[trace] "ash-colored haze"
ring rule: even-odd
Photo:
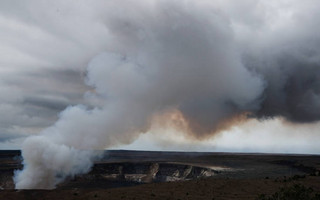
[[[318,15],[314,7],[319,8],[320,4],[310,0],[308,5],[298,10],[300,4],[298,0],[289,4],[284,1],[266,3],[261,1],[219,1],[213,2],[176,0],[178,1],[118,1],[96,2],[89,6],[79,0],[79,5],[74,5],[82,11],[84,19],[94,24],[95,30],[101,30],[105,35],[96,34],[99,41],[91,37],[93,45],[102,42],[100,47],[92,46],[92,52],[100,52],[88,63],[86,83],[95,89],[85,95],[96,102],[89,106],[81,105],[70,106],[59,114],[57,122],[37,135],[28,137],[23,144],[24,170],[16,172],[15,181],[17,189],[46,188],[53,188],[67,176],[88,172],[96,155],[91,150],[131,143],[140,134],[148,131],[155,117],[164,113],[179,113],[185,124],[184,130],[195,139],[203,139],[208,137],[219,129],[219,125],[238,116],[248,115],[259,118],[281,116],[294,122],[311,122],[320,120],[319,109],[320,105],[319,60],[318,50],[319,36],[308,29],[316,24],[303,23]],[[73,29],[64,25],[65,30],[61,29],[49,31],[62,36],[72,44],[88,37],[84,27],[78,26],[80,33],[74,36],[68,34]],[[81,24],[81,21],[73,21],[72,5],[59,2],[63,8],[69,8],[66,20]],[[70,59],[61,54],[62,63],[64,58],[72,64],[81,54],[71,50]],[[35,18],[25,18],[27,24]],[[47,30],[51,30],[50,26],[41,24]],[[56,22],[67,25],[65,21]],[[85,45],[91,41],[82,41]],[[238,7],[244,12],[237,12]]]

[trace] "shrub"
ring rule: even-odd
[[[320,200],[320,194],[312,194],[314,193],[312,188],[308,188],[300,184],[296,184],[290,187],[286,187],[280,188],[281,189],[270,196],[267,196],[264,194],[259,195],[256,199],[257,200]]]

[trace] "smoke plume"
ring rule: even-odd
[[[234,21],[236,14],[227,9],[217,9],[216,6],[204,1],[182,1],[150,1],[146,2],[110,1],[99,17],[107,30],[106,42],[107,46],[104,51],[94,57],[88,64],[86,83],[94,89],[87,94],[102,100],[100,105],[93,108],[82,105],[71,106],[60,113],[58,121],[52,126],[44,130],[38,135],[28,137],[23,144],[22,153],[24,160],[24,169],[15,173],[16,189],[28,189],[37,188],[48,189],[53,188],[66,177],[88,172],[96,156],[91,150],[100,149],[130,143],[140,134],[148,131],[154,118],[165,113],[174,113],[183,121],[184,131],[197,139],[205,139],[221,129],[229,127],[236,121],[243,120],[247,117],[256,117],[260,119],[281,116],[293,122],[311,122],[320,120],[319,108],[320,74],[318,51],[319,37],[315,33],[312,41],[305,41],[310,35],[302,33],[296,36],[273,39],[278,32],[259,33],[255,30],[264,28],[255,26],[247,30],[248,34],[242,32],[247,22],[247,18],[240,22]],[[250,34],[257,34],[256,40]],[[266,22],[261,19],[261,27]],[[262,37],[265,41],[261,42]]]

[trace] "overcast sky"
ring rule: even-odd
[[[143,101],[143,97],[158,99],[144,104],[148,106],[171,107],[175,105],[190,124],[191,133],[186,133],[154,123],[143,134],[134,135],[130,140],[120,143],[132,143],[124,145],[107,145],[114,148],[157,150],[228,151],[320,153],[320,146],[316,143],[320,138],[320,88],[320,37],[318,33],[320,1],[316,0],[236,0],[190,1],[178,0],[170,2],[165,0],[111,1],[98,0],[90,1],[55,0],[51,1],[29,0],[1,0],[0,8],[0,149],[19,149],[25,137],[38,134],[47,127],[52,126],[59,118],[59,113],[69,106],[84,105],[89,109],[105,107],[105,99],[108,94],[123,98]],[[139,66],[155,64],[140,78],[140,74],[128,75],[128,83],[135,83],[122,93],[118,81],[103,81],[124,76],[109,67],[102,70],[99,63],[118,64],[117,58],[105,54],[112,52],[124,56],[128,63]],[[207,133],[212,131],[220,121],[246,111],[253,112],[253,118],[234,125],[212,135]],[[151,116],[155,111],[147,109],[136,116]],[[170,68],[172,63],[186,68]],[[213,62],[221,67],[210,68]],[[202,71],[197,68],[199,63],[204,66]],[[130,96],[130,90],[140,91]],[[196,69],[196,78],[190,76]],[[158,97],[156,91],[167,98]],[[207,118],[218,119],[207,122]],[[217,104],[207,103],[215,100]]]

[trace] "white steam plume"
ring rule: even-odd
[[[203,4],[190,1],[153,1],[141,3],[125,1],[116,1],[108,4],[108,11],[103,15],[105,25],[109,33],[108,50],[96,56],[89,64],[87,71],[87,83],[95,88],[95,94],[104,100],[103,105],[92,109],[79,105],[69,107],[60,114],[59,119],[53,126],[46,129],[38,135],[27,138],[23,144],[22,153],[24,160],[24,169],[16,173],[15,179],[16,189],[48,189],[53,188],[67,176],[88,172],[90,168],[95,155],[88,150],[99,149],[132,142],[139,134],[148,130],[153,116],[166,111],[179,110],[188,123],[190,131],[199,138],[210,134],[221,121],[248,110],[253,111],[259,109],[258,99],[265,87],[264,82],[257,76],[248,71],[242,64],[240,55],[235,45],[233,32],[229,21],[222,13]]]
[[[86,95],[103,100],[95,109],[79,105],[69,107],[61,113],[57,122],[37,135],[27,138],[23,145],[24,169],[15,175],[16,188],[52,188],[66,177],[89,170],[96,155],[90,151],[132,142],[139,134],[145,132],[149,129],[153,119],[171,112],[182,118],[183,130],[194,138],[204,139],[225,125],[229,125],[245,113],[260,119],[276,117],[298,123],[312,123],[320,120],[320,37],[314,29],[320,25],[315,19],[319,17],[320,2],[315,0],[305,1],[257,1],[248,0],[238,1],[190,1],[186,0],[138,1],[117,0],[90,6],[79,4],[80,13],[84,10],[83,20],[70,20],[71,24],[76,24],[80,33],[71,41],[73,28],[59,18],[51,21],[61,23],[63,28],[53,32],[69,41],[70,49],[75,48],[72,41],[80,41],[84,38],[83,44],[100,44],[99,48],[94,45],[89,47],[101,53],[92,59],[87,68],[87,84],[96,89]],[[88,36],[88,32],[83,32],[83,21],[90,25],[93,20],[96,39]],[[73,16],[72,6],[68,5],[64,11],[67,16]],[[41,28],[45,27],[50,31],[52,27],[40,20]],[[71,53],[70,58],[83,57]],[[63,53],[61,61],[68,60]],[[36,15],[25,21],[33,20]],[[43,55],[37,51],[32,53]],[[45,55],[52,55],[49,51]],[[101,32],[106,33],[104,38]]]
[[[153,119],[171,112],[182,118],[183,130],[194,138],[203,139],[220,129],[222,124],[230,125],[236,117],[247,113],[259,119],[277,117],[293,122],[304,123],[318,122],[320,118],[320,66],[320,37],[314,29],[320,26],[318,22],[320,3],[314,0],[304,2],[293,0],[289,2],[284,0],[256,1],[249,0],[237,1],[217,1],[164,0],[137,1],[118,0],[98,3],[89,6],[82,2],[79,6],[69,5],[63,8],[66,20],[56,16],[56,11],[49,12],[54,16],[51,21],[62,25],[51,26],[42,20],[33,20],[43,14],[36,13],[29,18],[21,17],[27,22],[39,22],[41,29],[35,32],[40,36],[47,36],[42,29],[55,33],[70,42],[68,50],[77,49],[81,54],[70,54],[70,58],[88,56],[99,50],[100,54],[92,59],[87,69],[87,84],[96,89],[86,95],[103,100],[99,107],[91,108],[80,105],[69,107],[60,114],[57,122],[37,135],[27,138],[23,145],[24,169],[16,173],[15,180],[16,188],[53,188],[67,176],[84,173],[89,170],[96,155],[90,150],[101,149],[131,142],[141,133],[145,132],[149,129]],[[41,51],[31,51],[29,55],[52,57],[52,52],[41,52],[45,45],[41,46]],[[57,66],[65,60],[72,63],[63,53],[54,62]],[[81,21],[72,18],[75,7],[79,9],[76,13],[84,13]],[[90,24],[95,37],[91,37],[88,31],[81,32]],[[85,44],[90,50],[88,54],[83,53],[81,44]],[[75,37],[70,37],[75,33],[72,25],[77,26]],[[31,13],[29,6],[26,13]]]

